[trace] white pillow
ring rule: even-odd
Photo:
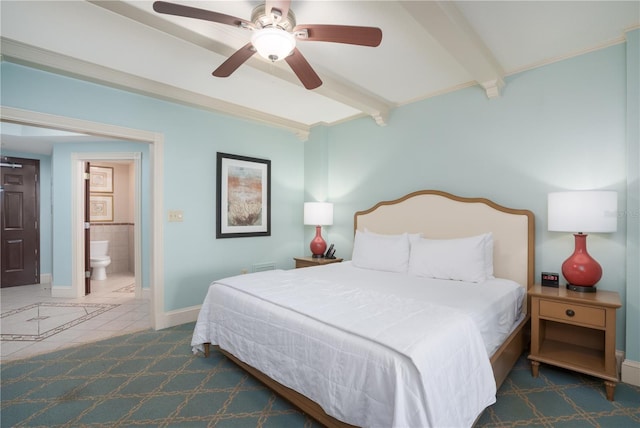
[[[471,282],[482,282],[493,276],[493,241],[490,233],[466,238],[440,240],[422,239],[412,244],[409,261],[409,273],[418,276],[442,279],[457,280]],[[491,253],[491,260],[488,260],[489,249]]]
[[[409,255],[410,247],[408,234],[394,235],[381,235],[357,230],[356,232],[352,256],[352,264],[357,267],[384,271],[399,272],[407,272],[409,260]]]
[[[491,232],[483,234],[484,238],[485,250],[485,271],[486,279],[495,279],[494,273],[493,260],[493,254],[494,246],[493,237]]]
[[[408,235],[409,243],[411,244],[420,239],[423,237],[423,233],[407,233]],[[402,236],[400,235],[387,235],[377,234],[368,230],[369,229],[365,228],[363,233],[370,234],[380,236]]]

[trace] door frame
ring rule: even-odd
[[[0,117],[5,121],[35,126],[46,127],[68,131],[103,136],[121,140],[141,142],[149,144],[150,186],[151,216],[150,257],[151,319],[152,328],[157,330],[171,326],[169,318],[164,309],[164,256],[162,211],[163,207],[163,155],[164,135],[159,133],[89,121],[10,107],[0,106]],[[72,284],[71,289],[77,293],[80,287],[84,288],[84,282],[78,284],[72,269]],[[72,261],[77,260],[77,254],[72,254]],[[73,198],[72,203],[77,205],[77,198]],[[72,207],[72,212],[77,212],[76,207]]]
[[[141,235],[142,224],[141,209],[141,152],[75,152],[71,154],[72,176],[72,192],[71,197],[73,202],[72,221],[72,245],[73,263],[72,274],[74,278],[73,284],[82,284],[75,292],[81,294],[77,297],[85,297],[85,262],[84,258],[85,250],[85,230],[84,226],[85,218],[85,162],[100,161],[104,162],[125,160],[133,161],[134,169],[134,258],[135,284],[135,298],[142,298],[142,291]]]

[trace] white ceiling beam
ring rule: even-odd
[[[488,98],[499,97],[501,90],[504,86],[504,71],[492,53],[475,32],[453,1],[402,1],[401,4],[418,23],[469,72],[475,81],[485,89]]]
[[[235,49],[190,30],[132,5],[122,1],[102,0],[88,0],[90,3],[186,41],[213,52],[227,57],[234,53]],[[314,92],[358,110],[372,117],[378,125],[386,125],[392,106],[389,102],[373,95],[351,83],[322,74],[323,85],[313,91]],[[275,65],[256,58],[251,58],[242,66],[249,66],[287,82],[299,85],[299,80],[289,69],[280,63]]]

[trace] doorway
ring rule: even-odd
[[[1,156],[0,204],[1,266],[1,277],[0,284],[1,288],[33,284],[40,282],[39,264],[40,259],[39,204],[39,160]]]
[[[95,283],[95,276],[90,270],[85,256],[89,251],[91,241],[107,241],[110,263],[106,268],[107,276],[112,273],[133,272],[135,298],[143,298],[142,279],[143,274],[142,263],[142,235],[143,221],[142,216],[141,187],[142,177],[140,152],[120,153],[109,153],[73,153],[72,158],[77,164],[75,171],[82,171],[75,196],[77,200],[75,204],[79,209],[75,215],[85,224],[83,237],[84,247],[75,252],[76,265],[83,268],[85,279],[90,285]],[[98,173],[106,173],[106,179],[110,181],[108,186],[90,186],[87,190],[85,173],[87,164]],[[93,205],[101,209],[99,213],[91,213]],[[89,214],[89,229],[86,229],[86,214]]]
[[[164,304],[164,255],[162,250],[163,240],[162,215],[163,171],[163,135],[158,133],[72,118],[7,107],[2,106],[2,120],[8,122],[107,137],[114,139],[140,142],[149,144],[149,162],[150,190],[148,194],[150,201],[150,233],[148,239],[148,249],[149,277],[151,300],[151,324],[154,329],[162,329],[178,323],[165,313]],[[76,255],[81,245],[77,245],[78,240],[83,233],[83,229],[74,227],[72,231],[73,246],[72,251],[73,257],[71,294],[75,294],[79,286],[84,290],[84,274],[81,267],[79,276]],[[78,208],[74,206],[71,214],[76,215]],[[77,180],[75,173],[72,180]],[[73,198],[75,205],[78,198]],[[73,191],[78,191],[74,185]]]

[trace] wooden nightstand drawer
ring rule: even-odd
[[[550,319],[557,319],[558,321],[591,326],[605,329],[606,324],[605,321],[606,317],[606,313],[605,309],[580,305],[569,302],[558,302],[541,299],[539,301],[539,311],[540,317]]]

